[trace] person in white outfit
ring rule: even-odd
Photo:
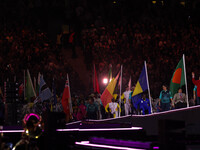
[[[131,112],[131,106],[129,96],[131,92],[129,89],[129,87],[127,87],[125,92],[123,93],[124,95],[125,100],[126,99],[124,106],[125,111],[125,115],[129,115]]]
[[[108,103],[105,108],[105,111],[108,113],[110,113],[110,116],[114,118],[119,117],[119,113],[121,112],[121,109],[118,103],[114,101],[116,100],[113,98],[112,97],[112,102]]]

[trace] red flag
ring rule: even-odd
[[[61,103],[62,101],[63,111],[65,112],[66,116],[70,116],[70,107],[69,103],[70,95],[69,85],[69,81],[67,78],[65,85],[64,91],[63,92],[62,99]]]
[[[24,84],[22,82],[19,87],[19,92],[18,90],[19,96],[23,96],[22,95],[24,91]]]
[[[96,71],[95,64],[94,66],[94,75],[93,84],[94,92],[100,93],[99,85]]]

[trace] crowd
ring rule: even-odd
[[[18,1],[10,0],[0,3],[0,17],[1,21],[0,26],[0,86],[2,90],[4,81],[7,81],[23,83],[24,78],[23,71],[29,68],[32,78],[37,76],[39,72],[44,76],[48,86],[51,88],[53,77],[56,82],[57,101],[56,103],[52,100],[42,101],[38,98],[32,100],[28,103],[24,101],[23,115],[32,112],[39,114],[43,116],[47,112],[63,113],[61,101],[63,89],[67,74],[70,73],[70,84],[72,96],[72,108],[71,121],[75,121],[87,119],[101,119],[117,117],[132,114],[146,114],[186,107],[188,102],[185,93],[185,88],[178,90],[176,94],[172,97],[168,87],[177,64],[185,53],[186,70],[189,99],[189,106],[200,104],[200,97],[197,86],[200,84],[191,78],[191,72],[196,72],[198,77],[200,65],[199,54],[200,56],[200,34],[199,17],[195,18],[195,11],[187,10],[183,7],[168,8],[161,4],[158,7],[150,2],[143,1],[139,2],[127,0],[122,2],[118,1],[103,0],[94,2],[89,0],[60,1],[50,0],[52,1],[38,0],[34,1],[30,0],[26,1],[22,0]],[[76,47],[81,48],[84,55],[85,61],[88,71],[92,73],[93,69],[92,64],[96,65],[97,74],[100,79],[108,75],[109,66],[112,65],[112,71],[113,77],[119,72],[121,64],[123,66],[123,75],[122,84],[123,97],[116,96],[104,107],[101,101],[100,94],[94,93],[89,95],[84,89],[78,74],[66,58],[66,50],[71,49],[74,51]],[[147,64],[149,83],[151,92],[150,99],[147,93],[141,95],[136,101],[130,96],[134,89],[127,89],[128,81],[131,75],[132,81],[132,85],[135,85],[141,72],[145,59]],[[57,42],[50,40],[50,35],[46,32],[51,22],[56,22],[55,19],[66,20],[62,22],[69,24],[75,35],[75,42],[68,45],[69,40],[64,39],[66,35],[61,33]],[[3,124],[5,107],[2,101],[2,94],[0,91],[0,123]],[[102,93],[105,88],[101,88]]]
[[[186,67],[189,98],[193,98],[192,92],[194,87],[190,75],[192,71],[197,72],[200,64],[198,57],[200,50],[199,41],[200,27],[194,20],[193,16],[189,17],[184,8],[180,7],[169,11],[167,7],[155,7],[148,3],[133,10],[128,9],[128,4],[134,5],[132,2],[116,3],[102,1],[97,4],[89,3],[89,1],[78,1],[77,5],[75,2],[68,4],[71,6],[69,14],[65,13],[65,17],[72,13],[71,25],[75,32],[76,36],[76,41],[73,46],[76,47],[81,46],[85,59],[85,63],[88,67],[88,71],[92,72],[92,64],[95,63],[97,68],[97,72],[99,79],[107,75],[111,63],[113,67],[113,77],[120,69],[120,65],[123,64],[123,77],[122,82],[124,91],[129,79],[131,75],[133,85],[137,82],[145,59],[147,63],[149,82],[151,92],[151,96],[154,100],[158,98],[163,85],[169,85],[171,78],[176,66],[184,53],[186,57]],[[51,1],[48,6],[44,1],[29,2],[25,3],[23,0],[17,5],[24,6],[19,8],[21,12],[26,12],[27,16],[23,13],[19,13],[19,17],[14,17],[14,10],[6,11],[9,6],[5,4],[0,7],[7,12],[6,16],[0,16],[3,20],[0,25],[1,29],[0,34],[0,83],[2,88],[5,80],[16,80],[21,83],[23,82],[23,70],[29,69],[32,77],[36,77],[39,72],[44,75],[46,83],[50,88],[54,77],[56,83],[57,95],[61,95],[66,78],[66,74],[70,73],[70,78],[72,97],[85,97],[86,93],[77,73],[66,59],[64,54],[66,50],[65,44],[61,35],[61,44],[58,45],[49,39],[49,35],[44,31],[44,24],[40,21],[45,18],[38,17],[38,8],[52,9],[57,8],[61,9],[58,14],[68,5],[63,1],[54,5],[55,1]],[[145,7],[144,11],[141,11],[140,7]],[[31,13],[34,17],[26,17],[30,15]],[[81,109],[75,109],[77,113]],[[87,113],[83,115],[87,119]],[[32,13],[37,11],[36,16]]]
[[[153,97],[158,97],[159,93],[159,89],[161,88],[162,84],[169,84],[174,71],[177,65],[183,54],[187,55],[186,56],[186,66],[188,83],[188,87],[191,91],[193,87],[191,80],[190,75],[192,71],[197,71],[199,64],[198,56],[200,51],[199,41],[200,27],[189,23],[184,25],[180,24],[170,24],[151,22],[141,22],[139,23],[132,20],[127,20],[128,23],[121,24],[120,22],[117,24],[106,24],[102,27],[98,28],[95,26],[89,28],[82,31],[82,41],[86,52],[89,53],[87,57],[91,59],[95,62],[98,67],[98,71],[102,74],[106,74],[110,63],[116,71],[120,70],[120,64],[123,64],[123,83],[127,84],[130,76],[132,77],[132,81],[136,82],[138,79],[145,59],[147,62],[148,76],[149,78],[151,93]]]

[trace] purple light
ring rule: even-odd
[[[40,118],[37,114],[31,113],[26,117],[26,122],[31,116],[35,116],[39,121],[40,119]]]
[[[67,123],[66,125],[77,124],[75,123],[80,123],[82,121],[74,121],[76,122]]]
[[[112,146],[108,145],[92,144],[88,142],[90,141],[83,141],[81,142],[75,142],[76,145],[80,145],[93,147],[106,148],[110,149],[123,150],[145,150],[143,149],[132,148],[126,147]]]
[[[56,131],[79,131],[79,129],[56,129]]]
[[[130,128],[107,128],[93,129],[77,129],[79,128],[73,129],[58,129],[55,131],[118,131],[133,130],[140,130],[143,128],[141,127],[132,127]]]
[[[153,147],[153,149],[160,149],[158,148],[160,147],[157,146]]]
[[[0,130],[0,133],[19,133],[24,132],[24,130]]]
[[[151,142],[147,142],[133,141],[128,141],[130,140],[126,141],[124,140],[110,139],[100,138],[96,137],[92,137],[91,139],[90,137],[90,142],[93,143],[100,144],[111,145],[120,146],[133,147],[149,149],[151,145]]]

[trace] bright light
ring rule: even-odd
[[[145,149],[133,148],[125,147],[115,146],[109,145],[97,144],[93,144],[88,141],[82,141],[80,142],[75,142],[76,145],[80,145],[93,147],[104,148],[109,149],[124,150],[143,150]]]
[[[28,130],[25,131],[27,135],[29,132]]]
[[[103,128],[89,129],[80,129],[76,128],[72,129],[59,129],[55,130],[61,132],[64,131],[70,132],[69,131],[71,132],[72,131],[82,131],[80,132],[84,131],[82,132],[87,131],[124,131],[128,130],[126,131],[131,130],[140,130],[144,128],[140,127],[132,127],[130,128]]]
[[[156,1],[152,1],[153,4],[156,4]]]
[[[108,79],[106,78],[104,78],[103,81],[104,84],[107,84],[108,83]]]

